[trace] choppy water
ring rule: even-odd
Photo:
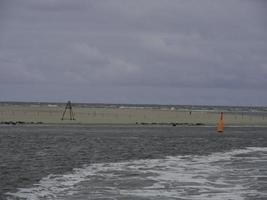
[[[213,128],[205,127],[135,127],[119,126],[107,127],[102,126],[40,127],[2,127],[0,136],[1,140],[1,184],[2,198],[11,199],[91,199],[196,199],[267,199],[267,128],[228,128],[224,135],[218,135]]]

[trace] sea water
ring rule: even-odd
[[[267,147],[266,143],[267,135],[266,128],[228,128],[223,135],[219,135],[210,127],[138,127],[116,126],[111,127],[95,126],[86,126],[66,127],[58,126],[50,127],[39,127],[6,127],[2,129],[1,138],[1,176],[6,178],[1,180],[2,198],[7,199],[27,199],[31,200],[44,199],[134,199],[230,199],[236,200],[241,199],[267,199]]]

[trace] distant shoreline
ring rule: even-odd
[[[87,107],[83,105],[73,104],[73,109],[75,116],[75,120],[69,120],[69,114],[67,110],[64,120],[61,120],[65,105],[66,104],[42,104],[41,106],[25,103],[27,104],[0,104],[0,122],[8,124],[9,122],[14,125],[19,124],[23,125],[24,124],[126,124],[149,125],[187,126],[216,125],[219,115],[222,110],[225,114],[225,124],[231,126],[239,125],[240,126],[267,126],[267,111],[264,106],[262,109],[258,108],[249,110],[246,108],[235,107],[231,110],[227,106],[228,110],[218,109],[216,110],[217,107],[210,107],[211,109],[207,110],[205,106],[201,107],[192,107],[188,109],[183,106],[155,107],[131,107],[123,106],[113,107],[112,105],[103,107],[95,107],[91,106]]]
[[[77,102],[73,102],[71,103],[75,106],[82,107],[95,107],[99,108],[108,107],[120,108],[118,107],[137,108],[169,108],[173,107],[177,108],[190,110],[191,109],[195,110],[208,108],[208,110],[225,110],[223,111],[232,110],[248,110],[246,111],[253,110],[263,110],[267,111],[267,106],[255,105],[249,105],[245,106],[245,105],[240,106],[234,105],[201,105],[179,104],[150,104],[146,103],[142,104],[126,103],[91,103]],[[67,102],[44,102],[16,101],[0,101],[0,106],[9,105],[20,105],[45,106],[50,105],[65,106]]]

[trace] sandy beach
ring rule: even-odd
[[[53,124],[65,123],[68,124],[142,124],[147,123],[152,124],[165,124],[169,123],[188,124],[195,124],[199,123],[205,125],[215,125],[218,120],[220,111],[208,111],[173,109],[168,109],[136,107],[131,108],[127,107],[116,108],[110,107],[91,107],[73,106],[73,110],[75,114],[75,120],[69,120],[69,111],[67,110],[64,120],[61,120],[64,109],[64,105],[0,105],[0,122],[7,122],[11,121],[16,122],[20,121],[28,123],[30,122],[37,123],[37,122]],[[225,125],[256,126],[256,125],[267,126],[267,112],[228,112],[224,112]]]

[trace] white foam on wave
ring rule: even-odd
[[[74,169],[72,173],[61,175],[50,175],[44,178],[37,184],[30,188],[21,188],[15,193],[8,193],[9,199],[27,199],[31,200],[48,199],[89,199],[106,198],[117,199],[117,197],[144,197],[150,199],[171,199],[175,198],[186,199],[232,199],[239,200],[254,196],[267,198],[267,192],[263,190],[259,189],[259,185],[263,186],[267,186],[266,182],[259,180],[267,180],[267,172],[265,169],[267,166],[267,147],[250,147],[245,149],[240,149],[227,152],[215,153],[205,156],[197,156],[193,155],[187,156],[170,156],[163,159],[138,160],[118,163],[108,163],[94,164],[78,169]]]

